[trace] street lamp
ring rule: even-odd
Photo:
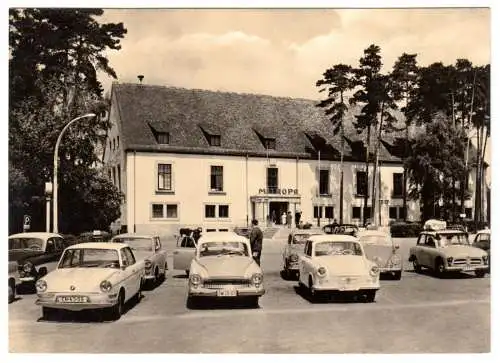
[[[58,233],[58,152],[60,143],[64,132],[68,129],[70,125],[79,120],[85,118],[91,118],[97,115],[93,113],[89,113],[84,115],[77,117],[70,121],[62,130],[57,140],[54,153],[54,164],[53,187],[53,233]]]

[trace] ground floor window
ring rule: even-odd
[[[322,218],[323,207],[321,206],[314,206],[313,209],[313,216],[315,219],[320,218]]]
[[[177,219],[178,217],[178,206],[177,204],[167,203],[153,203],[152,206],[152,213],[151,215],[153,219],[165,219],[163,218],[172,219]]]
[[[465,212],[466,218],[471,219],[472,217],[472,208],[465,208]]]
[[[229,218],[229,205],[225,204],[206,204],[205,207],[205,218],[209,219],[212,218]]]
[[[393,219],[397,219],[398,217],[398,207],[390,207],[389,210],[389,218]]]
[[[334,207],[332,206],[325,206],[325,218],[329,219],[333,219],[334,217]]]
[[[361,207],[352,207],[352,218],[355,219],[360,219],[361,217]]]

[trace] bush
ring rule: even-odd
[[[422,230],[422,225],[417,222],[396,222],[391,224],[390,228],[391,236],[394,237],[402,237],[400,238],[409,237],[418,237],[418,236]]]

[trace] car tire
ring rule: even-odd
[[[483,278],[485,276],[486,272],[487,271],[481,270],[476,270],[475,272],[475,276],[478,278]]]
[[[421,266],[418,262],[417,258],[414,256],[412,260],[413,264],[414,271],[417,273],[420,273],[422,271],[422,267]]]
[[[167,280],[168,270],[168,266],[167,262],[165,262],[163,275],[162,276],[163,281],[166,281]]]
[[[373,303],[375,300],[376,294],[376,290],[371,290],[366,293],[365,300],[368,303]]]
[[[311,277],[310,276],[308,282],[309,280],[308,292],[310,297],[312,301],[315,301],[317,297],[317,293],[315,291],[313,286],[313,282]]]
[[[122,289],[119,294],[118,300],[116,304],[112,307],[110,309],[110,319],[114,321],[121,319],[119,318],[123,315],[124,305],[124,293]]]
[[[402,272],[403,271],[397,271],[395,272],[394,273],[394,279],[397,280],[401,280]]]
[[[156,266],[154,272],[154,277],[153,284],[152,282],[153,287],[157,287],[159,285],[160,279],[159,269],[158,266]]]
[[[441,258],[437,258],[435,264],[434,271],[436,276],[440,277],[440,278],[444,276],[446,271],[445,267],[444,262]]]

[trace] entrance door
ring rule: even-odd
[[[277,224],[282,224],[282,222],[281,218],[283,213],[287,213],[289,210],[289,203],[287,202],[270,202],[269,205],[269,211],[270,217],[273,222]]]

